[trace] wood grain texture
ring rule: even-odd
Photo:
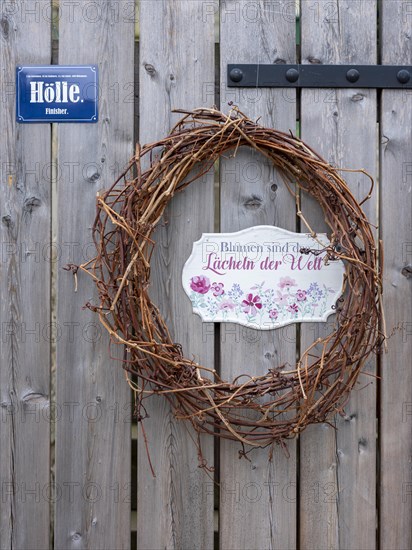
[[[238,458],[239,443],[220,441],[220,545],[222,549],[264,549],[273,548],[296,549],[296,442],[288,441],[289,459],[280,447],[275,447],[271,463],[267,450],[258,449],[250,455],[250,461]],[[232,101],[252,119],[260,118],[262,124],[282,130],[296,132],[296,98],[294,90],[242,89],[226,89],[226,65],[237,60],[243,63],[295,63],[295,9],[290,10],[290,2],[253,2],[221,1],[220,51],[221,55],[221,110],[229,111],[228,101]],[[293,231],[296,227],[294,201],[279,176],[264,158],[247,149],[240,149],[234,159],[221,159],[221,232],[230,232],[256,225],[275,225]],[[295,327],[291,326],[274,331],[257,331],[226,323],[221,323],[221,376],[229,381],[241,374],[263,374],[270,368],[286,363],[295,364],[296,340]]]
[[[199,461],[195,445],[196,437],[188,422],[176,421],[171,408],[166,399],[153,397],[146,402],[149,418],[144,421],[150,456],[156,476],[152,477],[141,429],[138,445],[137,547],[141,549],[170,549],[213,548],[213,480],[198,466]],[[140,45],[140,143],[157,140],[167,134],[181,115],[171,114],[174,108],[190,109],[214,104],[207,92],[214,85],[214,19],[215,3],[180,0],[143,0],[140,7],[141,38]],[[214,335],[212,326],[202,324],[199,317],[193,314],[191,305],[181,286],[181,274],[184,263],[190,255],[193,242],[201,237],[202,232],[213,231],[213,174],[209,174],[192,184],[184,193],[173,198],[155,235],[156,247],[152,263],[152,297],[159,306],[175,341],[181,343],[186,357],[192,357],[208,368],[213,368]],[[209,466],[213,466],[213,437],[201,437],[203,455]]]
[[[376,459],[376,380],[372,377],[361,375],[357,386],[345,408],[345,416],[336,416],[334,421],[337,431],[326,425],[312,426],[300,437],[300,475],[301,491],[300,514],[300,546],[306,549],[375,549],[376,527],[376,497],[375,493]],[[301,138],[337,167],[366,169],[376,180],[377,174],[377,121],[376,91],[359,89],[341,90],[301,90]],[[376,33],[377,5],[375,1],[336,1],[303,2],[301,19],[302,31],[301,51],[302,63],[346,63],[375,64],[377,58]],[[314,340],[329,333],[333,327],[333,318],[325,324],[301,325],[301,346],[304,351]],[[315,231],[327,231],[319,205],[307,197],[302,197],[302,211]],[[369,191],[370,181],[360,174],[342,173],[358,201],[363,199]],[[377,224],[378,196],[377,191],[363,207],[371,223]],[[372,356],[364,371],[370,374],[376,373],[376,360]],[[307,230],[302,224],[301,232]]]
[[[22,6],[14,3],[3,3],[0,10],[0,55],[1,77],[0,128],[0,167],[1,181],[0,208],[0,325],[1,329],[0,346],[0,483],[1,491],[0,514],[0,549],[42,549],[49,546],[49,506],[48,493],[50,469],[49,456],[50,434],[49,411],[50,357],[50,340],[46,337],[50,319],[50,263],[43,253],[48,251],[51,215],[50,200],[50,145],[51,125],[24,125],[15,123],[15,102],[14,87],[16,66],[20,64],[49,64],[51,56],[50,24],[41,17],[41,10],[50,8],[51,1],[36,2],[33,14],[23,13]]]
[[[381,102],[381,222],[381,235],[384,245],[385,258],[384,279],[384,306],[388,333],[398,326],[388,343],[388,353],[382,355],[381,371],[380,436],[381,465],[380,470],[380,544],[382,550],[388,550],[393,548],[406,549],[412,547],[412,471],[411,467],[412,445],[412,374],[411,367],[412,345],[412,296],[411,292],[412,234],[412,90],[383,90]],[[412,2],[393,1],[382,4],[382,64],[412,64],[411,24],[412,20]]]
[[[72,10],[63,5],[60,22],[59,64],[87,64],[92,61],[99,67],[99,122],[95,124],[61,124],[58,128],[58,158],[60,178],[57,193],[59,223],[58,244],[60,248],[58,279],[57,322],[61,332],[57,344],[57,404],[62,410],[56,424],[56,483],[62,493],[56,504],[55,533],[55,547],[59,549],[102,548],[124,549],[130,546],[130,424],[131,396],[120,364],[108,355],[121,356],[120,349],[109,349],[108,339],[95,314],[83,308],[86,302],[97,303],[97,296],[92,279],[81,273],[78,278],[78,291],[74,292],[74,277],[61,269],[67,263],[78,264],[93,257],[95,251],[91,242],[91,228],[95,215],[96,193],[108,187],[128,161],[133,151],[133,80],[134,22],[133,12],[123,10],[118,18],[116,8],[118,4],[101,0],[83,10],[80,5]]]

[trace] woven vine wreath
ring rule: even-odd
[[[86,305],[98,314],[112,341],[124,346],[123,367],[127,372],[126,376],[136,395],[138,420],[146,418],[145,399],[153,394],[161,394],[170,400],[177,418],[190,420],[196,431],[240,441],[245,452],[246,446],[264,447],[275,442],[284,445],[285,439],[295,436],[309,424],[327,421],[331,413],[340,412],[368,356],[379,349],[385,337],[381,331],[381,279],[377,261],[377,252],[370,224],[348,187],[337,171],[300,140],[293,136],[258,124],[233,107],[227,115],[213,109],[197,109],[192,112],[176,111],[184,115],[167,137],[149,145],[139,146],[127,169],[104,195],[98,197],[93,233],[97,254],[95,258],[79,267],[94,278],[100,298],[100,306]],[[335,328],[331,334],[316,341],[304,351],[296,365],[275,365],[260,376],[241,375],[234,380],[223,380],[216,371],[204,367],[184,356],[180,344],[174,342],[158,309],[149,296],[151,259],[154,248],[153,233],[162,218],[165,208],[174,196],[212,168],[215,161],[224,153],[234,156],[240,146],[247,146],[267,157],[280,172],[290,192],[296,197],[297,213],[311,234],[315,236],[300,209],[299,190],[308,193],[320,204],[330,231],[330,245],[324,252],[328,261],[340,259],[345,263],[344,293],[335,306],[336,313]]]

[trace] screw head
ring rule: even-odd
[[[291,68],[287,70],[285,75],[287,80],[292,83],[297,81],[299,77],[299,73],[297,69]]]
[[[398,70],[397,77],[398,81],[403,84],[407,83],[410,79],[410,74],[408,70],[403,69],[399,71]]]
[[[240,82],[243,78],[243,74],[242,70],[238,68],[235,68],[230,71],[230,79],[234,82]]]
[[[346,77],[348,81],[353,83],[357,81],[359,79],[360,75],[359,71],[356,69],[351,69],[347,71],[346,76]]]

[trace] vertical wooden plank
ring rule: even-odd
[[[289,459],[278,445],[274,447],[273,460],[269,462],[268,450],[257,449],[250,456],[250,461],[238,458],[239,444],[231,441],[222,441],[220,456],[220,544],[223,549],[271,548],[296,549],[296,441],[288,441]],[[295,6],[293,2],[281,1],[272,3],[224,0],[221,4],[220,18],[221,22],[221,109],[229,111],[228,101],[232,101],[252,119],[260,118],[261,124],[295,133],[296,123],[296,96],[294,90],[246,89],[226,89],[226,65],[238,61],[244,63],[295,63]],[[278,175],[263,157],[245,148],[239,151],[234,159],[221,161],[221,232],[237,231],[250,226],[272,224],[292,231],[296,229],[294,201]],[[229,381],[241,374],[262,375],[269,369],[285,363],[296,364],[296,334],[294,325],[274,331],[257,331],[224,322],[221,326],[221,376]]]
[[[374,549],[376,534],[376,501],[375,497],[376,471],[376,380],[372,377],[360,376],[359,385],[367,388],[353,392],[349,402],[345,407],[346,416],[333,419],[338,431],[327,425],[312,426],[302,434],[300,441],[300,468],[301,490],[300,517],[300,546],[309,549]],[[302,138],[336,167],[364,168],[376,179],[377,165],[376,91],[359,89],[341,90],[301,90],[301,120]],[[338,64],[343,63],[375,64],[377,59],[376,35],[377,23],[377,4],[375,0],[349,1],[337,0],[313,2],[302,2],[302,34],[301,49],[302,63]],[[303,351],[320,336],[324,336],[333,329],[333,319],[325,324],[301,325],[301,346]],[[327,231],[320,208],[314,201],[304,196],[302,203],[302,211],[315,231]],[[367,196],[370,184],[369,180],[360,174],[342,173],[358,200]],[[371,223],[377,224],[377,195],[376,190],[371,200],[363,206]],[[376,373],[376,359],[372,357],[364,370],[370,374]]]
[[[78,275],[78,292],[74,292],[74,278],[61,268],[68,263],[79,264],[93,257],[95,251],[91,241],[91,227],[95,215],[96,193],[108,187],[133,153],[133,97],[134,5],[130,2],[108,2],[100,0],[86,5],[62,5],[60,24],[59,64],[96,64],[99,69],[99,122],[95,124],[61,124],[58,128],[58,146],[59,182],[57,191],[59,225],[58,242],[60,254],[58,276],[57,321],[60,332],[57,344],[57,404],[61,412],[56,429],[56,484],[60,493],[56,503],[55,546],[60,549],[83,548],[128,548],[130,544],[130,394],[120,364],[109,357],[108,339],[95,314],[82,308],[86,302],[96,303],[97,298],[93,281],[83,273]]]
[[[412,345],[412,300],[411,295],[412,235],[412,90],[383,90],[381,104],[381,235],[384,244],[385,258],[384,283],[384,304],[387,328],[389,334],[396,327],[394,334],[388,341],[388,353],[382,355],[381,371],[380,436],[380,543],[382,549],[412,547],[412,471],[411,467],[412,445],[411,433],[412,415],[412,378],[411,367]],[[382,64],[412,64],[412,49],[410,37],[412,18],[412,2],[396,1],[381,3],[382,39]]]
[[[152,476],[141,432],[138,447],[138,512],[137,547],[143,549],[174,548],[202,548],[209,549],[213,547],[213,480],[198,465],[198,457],[195,445],[196,437],[188,423],[177,422],[166,399],[153,397],[147,403],[149,418],[144,421],[150,455],[156,476]],[[175,108],[190,109],[206,105],[204,89],[214,83],[214,39],[213,14],[216,10],[214,2],[200,2],[192,0],[142,0],[140,7],[141,38],[140,46],[140,140],[143,144],[165,136],[180,116],[170,112]],[[191,305],[181,286],[181,273],[184,263],[191,253],[192,245],[203,233],[213,231],[213,174],[209,174],[189,187],[183,194],[174,197],[164,217],[164,222],[155,235],[156,247],[152,265],[153,286],[152,296],[159,306],[175,341],[181,343],[186,356],[192,356],[203,365],[213,369],[213,331],[206,331],[199,318],[193,314]],[[201,437],[203,455],[209,466],[213,466],[213,438]]]
[[[50,10],[51,1],[43,0],[29,5],[25,3],[2,3],[0,10],[0,63],[1,67],[0,138],[0,165],[1,181],[0,208],[0,235],[1,251],[0,274],[0,355],[1,359],[0,370],[0,485],[1,489],[0,548],[43,549],[49,547],[49,502],[47,498],[50,470],[49,456],[50,434],[49,416],[50,344],[43,332],[50,322],[50,265],[43,254],[49,243],[51,210],[50,205],[50,182],[51,125],[22,125],[15,122],[15,69],[20,64],[49,64],[51,57],[50,21],[42,16],[43,10]]]

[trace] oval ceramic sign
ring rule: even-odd
[[[334,306],[342,291],[345,268],[341,260],[327,261],[325,248],[331,244],[325,234],[318,234],[315,239],[309,234],[301,234],[270,226],[257,226],[233,233],[207,233],[194,243],[191,255],[184,266],[182,276],[183,286],[192,303],[194,313],[198,314],[204,322],[231,322],[262,330],[267,330],[298,322],[324,322],[334,311]]]

